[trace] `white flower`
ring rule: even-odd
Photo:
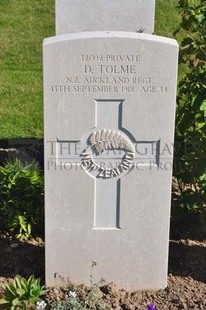
[[[69,295],[74,298],[77,296],[76,292],[74,291],[75,292],[69,291]]]
[[[47,304],[46,305],[45,301],[40,301],[42,302],[37,302],[36,306],[36,310],[41,310],[45,309]]]

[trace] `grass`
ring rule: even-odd
[[[156,10],[155,19],[155,34],[167,37],[174,38],[173,32],[179,27],[181,20],[181,16],[179,12],[177,7],[178,3],[178,0],[156,0],[156,7],[155,12]]]
[[[42,76],[42,42],[45,37],[49,37],[55,34],[54,0],[0,0],[0,97],[0,139],[13,138],[43,138],[43,99]],[[159,35],[173,37],[173,33],[177,28],[180,22],[180,16],[176,7],[179,0],[156,0],[156,12],[155,33]]]
[[[174,35],[174,31],[178,29],[180,25],[181,21],[181,13],[178,8],[178,4],[179,0],[156,0],[156,4],[155,25],[155,34],[159,35],[176,39],[179,42],[181,42],[185,35],[184,31],[181,29],[176,37]],[[178,70],[178,80],[181,80],[184,75],[186,71],[186,67],[182,65],[179,65]]]
[[[54,35],[54,1],[48,0],[0,0],[0,97],[0,138],[25,138],[32,137],[39,138],[43,136],[43,117],[42,72],[42,44],[43,38]]]

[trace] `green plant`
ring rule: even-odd
[[[25,310],[30,308],[27,307],[29,307],[36,304],[37,302],[43,300],[39,297],[46,293],[46,290],[44,290],[40,283],[40,279],[35,279],[33,275],[29,277],[28,281],[24,278],[17,275],[14,280],[13,283],[9,284],[4,284],[4,298],[0,299],[0,306],[3,306],[3,309],[7,309],[11,310],[20,309]]]
[[[27,239],[31,237],[32,237],[31,231],[32,229],[32,225],[29,223],[27,223],[27,220],[25,215],[17,215],[14,219],[14,221],[11,229],[14,230],[19,228],[19,233],[16,235],[17,239]]]
[[[33,161],[31,164],[23,164],[18,160],[14,160],[0,167],[0,212],[1,228],[7,229],[16,233],[18,238],[28,238],[32,236],[32,234],[43,231],[43,222],[44,190],[43,175],[41,174],[37,163]]]
[[[180,204],[190,211],[199,213],[201,221],[205,223],[206,207],[206,0],[179,0],[179,7],[182,12],[182,20],[180,28],[185,30],[187,35],[182,41],[180,45],[180,64],[187,66],[187,72],[180,82],[178,91],[177,104],[175,158],[176,163],[174,173],[178,181],[180,192]],[[179,29],[175,32],[178,33]]]

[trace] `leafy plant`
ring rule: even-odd
[[[52,304],[50,309],[53,310],[85,310],[89,309],[98,310],[109,310],[109,307],[106,305],[101,303],[98,298],[99,288],[97,284],[93,284],[89,291],[85,296],[81,296],[81,292],[78,292],[78,288],[77,287],[76,292],[69,291],[69,298],[66,300],[62,301]]]
[[[0,167],[0,219],[2,228],[7,229],[16,233],[18,238],[29,238],[34,233],[43,231],[43,216],[44,196],[43,175],[41,174],[37,163],[33,161],[31,164],[23,164],[18,160],[14,160]]]
[[[105,282],[102,278],[99,283],[96,283],[93,278],[92,272],[94,267],[96,266],[96,262],[94,261],[93,260],[92,264],[90,276],[90,284],[91,286],[86,295],[82,296],[82,292],[78,290],[78,287],[75,288],[71,285],[69,288],[69,298],[66,300],[55,303],[51,305],[51,310],[89,310],[87,309],[94,310],[107,310],[111,309],[107,306],[109,305],[104,304],[99,301],[100,289],[100,285]]]
[[[68,300],[57,302],[59,303],[52,304],[50,309],[53,310],[81,310],[85,309],[83,303],[79,298],[75,296],[75,297],[70,296]]]
[[[98,298],[99,293],[100,289],[98,288],[106,281],[102,278],[97,284],[94,280],[93,275],[93,270],[97,263],[96,261],[92,261],[92,263],[90,275],[90,281],[91,289],[90,289],[86,300],[85,301],[85,305],[86,309],[90,309],[105,310],[109,309],[107,305],[101,303]]]
[[[180,200],[181,205],[191,211],[200,213],[202,222],[205,222],[206,210],[206,0],[179,0],[179,7],[182,13],[182,21],[180,27],[175,33],[177,36],[179,29],[184,29],[186,36],[182,41],[180,45],[180,64],[187,66],[187,71],[184,77],[179,84],[179,89],[177,101],[175,160],[176,163],[174,172],[178,182],[181,195]]]
[[[17,275],[14,280],[13,283],[9,284],[4,284],[4,298],[0,299],[0,306],[1,306],[5,307],[2,309],[6,309],[15,310],[20,308],[18,307],[22,307],[20,309],[24,310],[28,309],[29,306],[35,305],[37,301],[41,301],[43,300],[39,297],[46,293],[46,290],[44,290],[40,283],[40,279],[35,279],[33,275],[29,277],[28,281],[24,278]]]

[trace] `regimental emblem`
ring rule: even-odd
[[[98,155],[102,153],[103,151],[107,150],[120,149],[124,149],[129,152],[134,152],[133,145],[126,136],[122,133],[118,131],[112,130],[107,130],[105,129],[92,133],[89,138],[88,141],[92,148]]]
[[[133,165],[134,153],[134,148],[133,144],[127,136],[123,132],[116,130],[104,129],[102,130],[96,131],[91,134],[87,140],[87,147],[83,151],[81,155],[81,162],[82,166],[87,172],[91,173],[98,178],[111,178],[119,176],[127,172],[131,169]],[[112,167],[101,167],[95,159],[103,153],[108,151],[122,151],[123,154],[121,162],[115,167],[111,168]]]

